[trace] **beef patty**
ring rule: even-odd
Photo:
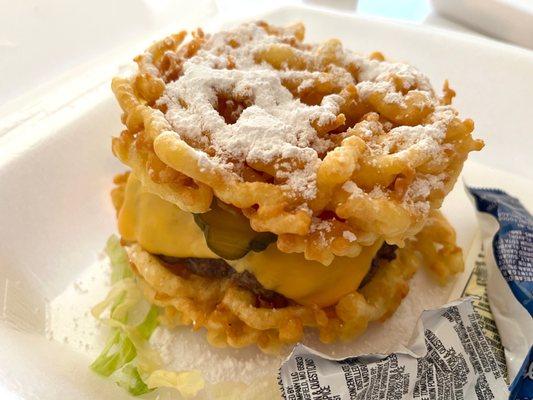
[[[177,275],[181,276],[185,276],[191,273],[204,277],[215,279],[228,278],[234,284],[240,287],[248,290],[255,294],[256,298],[256,307],[275,308],[283,308],[292,302],[281,294],[264,288],[254,275],[247,271],[238,272],[223,259],[195,258],[179,258],[162,255],[156,255],[166,268]],[[371,268],[361,283],[363,287],[372,277],[383,262],[389,262],[395,259],[397,246],[391,245],[384,243],[378,251],[372,261]]]

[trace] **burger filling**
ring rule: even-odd
[[[256,307],[277,308],[281,308],[288,305],[292,302],[281,294],[265,288],[256,278],[253,274],[246,270],[239,272],[235,270],[232,266],[222,259],[200,258],[179,258],[162,255],[157,256],[164,266],[172,272],[180,276],[185,276],[190,273],[209,278],[218,279],[225,278],[230,279],[232,283],[253,293],[256,297]],[[371,263],[371,267],[367,274],[361,282],[360,287],[364,286],[372,277],[380,266],[395,259],[397,246],[391,245],[384,243],[378,251]]]
[[[316,261],[307,261],[301,253],[284,253],[278,250],[275,243],[275,234],[254,232],[249,226],[248,220],[239,211],[221,203],[215,203],[210,212],[195,215],[181,210],[175,205],[144,189],[139,180],[131,173],[126,186],[123,205],[119,212],[118,222],[120,234],[125,241],[136,242],[148,252],[158,256],[163,265],[178,275],[193,274],[214,278],[228,278],[237,285],[247,289],[256,295],[258,306],[279,308],[294,302],[306,305],[315,304],[322,307],[336,304],[340,298],[362,286],[382,263],[394,259],[395,248],[380,241],[363,249],[357,257],[337,257],[328,267]]]

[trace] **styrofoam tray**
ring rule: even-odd
[[[72,93],[72,98],[62,106],[45,115],[33,115],[27,119],[21,118],[0,140],[0,313],[0,398],[49,399],[65,398],[80,399],[108,398],[119,399],[128,397],[112,384],[93,375],[87,368],[91,355],[66,343],[49,342],[46,337],[46,304],[58,296],[94,262],[108,235],[115,231],[114,214],[109,199],[112,175],[124,169],[110,154],[110,137],[120,131],[120,112],[106,83],[90,86],[80,93]],[[257,17],[281,24],[301,20],[306,23],[309,40],[315,41],[333,37],[341,38],[347,47],[363,52],[381,50],[389,57],[410,62],[429,75],[436,87],[447,77],[458,93],[456,104],[462,116],[475,118],[478,136],[486,139],[487,149],[474,157],[478,163],[468,163],[466,170],[472,183],[480,185],[497,185],[513,192],[531,206],[532,197],[530,150],[532,146],[530,130],[530,99],[533,87],[533,56],[526,51],[489,41],[411,25],[384,22],[303,8],[280,9]],[[476,228],[474,215],[460,186],[448,198],[444,208],[458,232],[460,244],[468,248]],[[213,22],[211,30],[220,22]]]
[[[533,0],[432,0],[434,8],[440,13],[469,27],[486,34],[515,44],[533,49]]]

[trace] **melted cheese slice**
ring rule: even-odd
[[[358,257],[336,257],[329,267],[314,261],[305,260],[302,254],[296,253],[287,254],[279,251],[273,243],[264,252],[250,252],[240,260],[227,261],[239,272],[246,270],[252,273],[265,288],[275,291],[301,304],[316,304],[322,307],[334,304],[343,296],[356,290],[369,270],[372,260],[383,242],[379,241],[371,247],[365,247]],[[147,252],[176,257],[219,258],[207,246],[202,232],[195,222],[191,214],[183,211],[176,206],[145,190],[137,178],[130,174],[125,193],[125,199],[118,217],[119,232],[126,241],[137,241]]]
[[[125,192],[124,201],[118,216],[118,228],[121,235],[126,241],[136,241],[147,251],[153,254],[160,254],[175,257],[220,258],[207,247],[203,233],[194,221],[192,214],[181,210],[175,205],[162,199],[158,196],[143,189],[141,182],[131,173],[128,180]]]
[[[330,265],[326,266],[318,262],[306,260],[301,253],[284,253],[278,250],[275,244],[270,245],[266,250],[258,253],[250,252],[240,260],[229,262],[237,271],[247,270],[253,274],[264,287],[275,291],[304,305],[313,304],[324,306],[335,304],[343,296],[357,289],[370,268],[371,262],[382,243],[380,242],[370,247],[365,247],[358,257],[336,257]]]

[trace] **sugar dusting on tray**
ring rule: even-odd
[[[77,351],[87,355],[92,359],[98,355],[105,341],[106,332],[100,324],[91,314],[91,308],[99,301],[106,296],[109,289],[109,282],[110,270],[108,258],[102,255],[99,261],[87,268],[78,279],[77,279],[58,296],[49,303],[47,309],[47,321],[46,334],[48,338],[67,345]]]

